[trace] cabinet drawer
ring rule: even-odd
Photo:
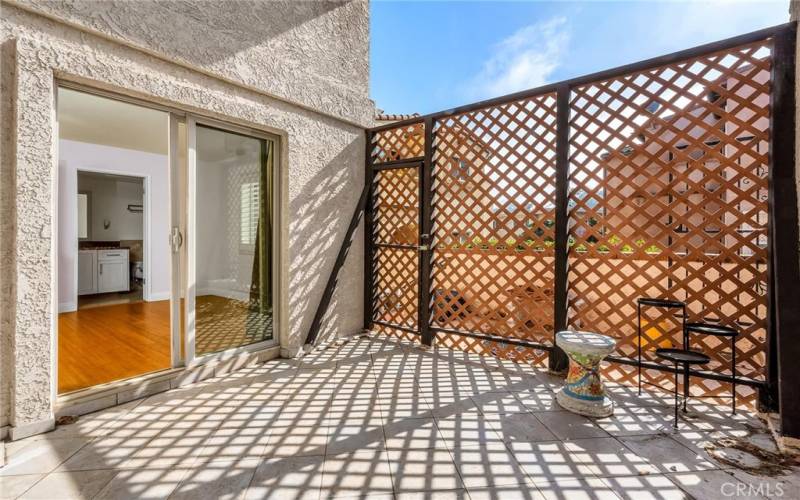
[[[121,249],[119,250],[98,250],[98,260],[109,261],[113,260],[114,261],[127,260],[128,256],[128,249]]]

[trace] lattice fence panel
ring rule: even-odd
[[[377,324],[372,324],[371,331],[377,334],[395,338],[403,344],[407,343],[410,344],[419,344],[420,340],[420,334],[405,330],[375,323]]]
[[[554,243],[555,194],[556,94],[546,94],[444,118],[434,125],[433,164],[433,230],[432,325],[436,327],[551,343],[553,337]],[[444,340],[471,351],[479,350],[509,354],[509,348],[488,343],[479,348],[480,340],[445,336]],[[514,357],[522,352],[512,348]]]
[[[417,329],[418,309],[418,251],[416,246],[418,241],[419,195],[419,173],[417,168],[394,168],[376,171],[374,177],[372,200],[373,223],[372,230],[373,245],[372,264],[373,273],[372,288],[373,319],[410,328]]]
[[[424,153],[424,123],[415,124],[383,130],[373,134],[371,155],[373,164],[378,164],[393,161],[423,157]]]
[[[767,181],[770,116],[770,41],[763,41],[574,88],[570,100],[569,281],[570,297],[569,326],[588,329],[617,337],[619,354],[630,356],[636,351],[636,298],[646,296],[686,301],[690,320],[715,322],[736,327],[742,332],[736,346],[738,374],[763,379],[766,306]],[[726,373],[730,362],[729,343],[710,337],[695,337],[695,345],[713,357],[711,369]],[[656,346],[675,341],[664,324],[663,333],[645,341],[648,359]],[[704,388],[717,393],[719,383],[703,380]],[[661,318],[643,326],[656,333]]]
[[[436,345],[452,349],[456,349],[467,352],[487,356],[494,356],[520,363],[526,363],[543,367],[547,365],[548,356],[548,352],[544,350],[512,345],[491,341],[480,340],[457,334],[438,332],[435,337],[436,341]]]
[[[418,245],[419,199],[419,177],[417,168],[397,168],[386,170],[380,170],[375,173],[374,178],[372,202],[373,216],[373,243],[380,245]]]
[[[694,376],[690,380],[690,397],[701,398],[703,402],[726,406],[730,405],[731,383],[699,378]],[[650,369],[642,369],[642,379],[645,384],[642,390],[659,393],[666,400],[671,401],[673,396],[674,378],[673,373]],[[608,379],[631,387],[631,391],[635,392],[638,383],[636,366],[607,362],[603,362],[601,366],[601,373]],[[753,407],[757,394],[754,388],[739,384],[736,389],[737,395],[737,406],[744,407]],[[682,393],[683,385],[683,376],[679,375],[678,384],[680,393]],[[700,401],[693,401],[690,405],[697,405]]]

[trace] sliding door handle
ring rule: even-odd
[[[178,227],[173,227],[170,236],[170,244],[172,248],[172,253],[178,253],[183,243],[183,237],[181,232]]]

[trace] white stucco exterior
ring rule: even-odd
[[[295,356],[303,343],[363,185],[364,127],[371,124],[374,108],[368,97],[368,4],[361,0],[345,2],[166,2],[86,1],[1,1],[0,44],[2,67],[2,123],[0,185],[0,321],[1,332],[0,427],[18,438],[48,429],[53,426],[57,308],[57,139],[55,115],[56,81],[69,81],[280,135],[281,261],[281,353]],[[359,331],[362,318],[363,238],[357,233],[324,323],[322,338]]]

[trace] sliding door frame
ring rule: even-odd
[[[58,290],[60,260],[58,256],[59,237],[53,238],[54,285],[53,326],[51,331],[53,364],[52,362],[51,394],[54,404],[66,397],[103,391],[126,384],[131,380],[163,375],[165,371],[183,367],[184,363],[181,357],[180,316],[172,316],[174,310],[180,311],[180,298],[181,290],[173,287],[175,279],[180,284],[179,268],[175,269],[171,265],[172,280],[170,290],[170,365],[165,368],[74,390],[62,393],[58,392],[59,355],[59,336],[58,317],[61,312],[59,307]],[[168,141],[167,158],[170,204],[178,203],[177,191],[173,191],[173,170],[177,172],[178,161],[177,132],[177,123],[184,119],[185,113],[180,109],[159,105],[148,101],[70,81],[55,77],[53,81],[54,95],[53,105],[55,121],[53,133],[56,154],[56,165],[59,165],[60,145],[58,103],[58,89],[65,89],[97,97],[121,102],[143,108],[166,113]],[[143,300],[152,299],[152,268],[153,264],[152,249],[159,236],[151,233],[152,217],[152,201],[151,178],[149,174],[127,174],[111,169],[81,166],[76,171],[130,176],[142,179],[144,191],[143,236],[143,260],[145,268],[145,285],[143,291]],[[59,234],[58,189],[60,172],[56,167],[53,182],[55,199],[53,217],[54,235]],[[77,288],[77,260],[74,264],[74,279]],[[175,223],[171,213],[170,224]]]
[[[170,234],[168,235],[170,248],[170,320],[171,342],[171,367],[175,368],[183,365],[182,347],[183,343],[182,334],[183,330],[182,326],[181,301],[183,294],[181,257],[183,253],[184,237],[181,227],[181,185],[179,139],[179,123],[185,123],[185,118],[170,112],[169,117],[169,139],[168,143],[170,194]]]
[[[51,332],[52,360],[51,395],[54,405],[65,398],[70,399],[126,386],[132,380],[145,380],[149,378],[162,376],[165,372],[234,357],[240,354],[278,347],[283,337],[281,328],[284,312],[284,241],[283,202],[287,185],[284,176],[285,166],[283,162],[285,141],[282,136],[259,129],[217,120],[200,115],[190,113],[178,106],[160,104],[141,98],[129,96],[121,88],[117,91],[102,89],[66,78],[53,78],[54,89],[63,88],[168,113],[168,161],[170,189],[170,227],[179,229],[181,241],[176,253],[173,248],[170,261],[171,282],[170,303],[170,366],[164,369],[60,394],[58,390],[58,300],[53,300],[52,313],[55,318]],[[181,323],[181,319],[186,320],[185,307],[181,308],[181,300],[188,298],[188,287],[183,286],[181,254],[185,251],[187,240],[189,222],[188,198],[186,208],[186,228],[181,227],[182,196],[181,189],[186,189],[185,196],[189,197],[187,182],[190,166],[188,145],[190,140],[189,127],[190,118],[195,126],[199,123],[210,127],[272,141],[274,146],[273,177],[273,256],[272,261],[273,279],[273,339],[198,357],[194,356],[194,349],[190,360],[187,338],[184,333],[189,331]],[[180,167],[179,124],[185,124],[186,140],[186,178],[181,178]],[[55,112],[53,136],[58,144],[58,118]],[[57,291],[58,261],[56,257],[54,261],[55,286]],[[52,255],[58,256],[58,240],[54,237]],[[54,235],[58,232],[57,214],[54,218]],[[53,181],[58,186],[58,173],[56,168]],[[52,108],[57,109],[57,91]],[[172,234],[164,235],[172,245]]]
[[[185,240],[187,260],[187,276],[185,294],[184,320],[185,328],[185,363],[187,367],[237,356],[244,353],[276,347],[280,344],[282,291],[280,273],[280,259],[281,208],[281,137],[263,131],[240,126],[187,113],[186,120],[187,146],[186,207],[187,212]],[[273,289],[272,300],[272,339],[232,348],[200,356],[196,355],[196,326],[197,244],[197,217],[196,210],[198,201],[197,190],[197,126],[203,126],[225,132],[229,132],[271,142],[273,146],[272,183],[272,237],[270,242],[272,246],[271,275]]]

